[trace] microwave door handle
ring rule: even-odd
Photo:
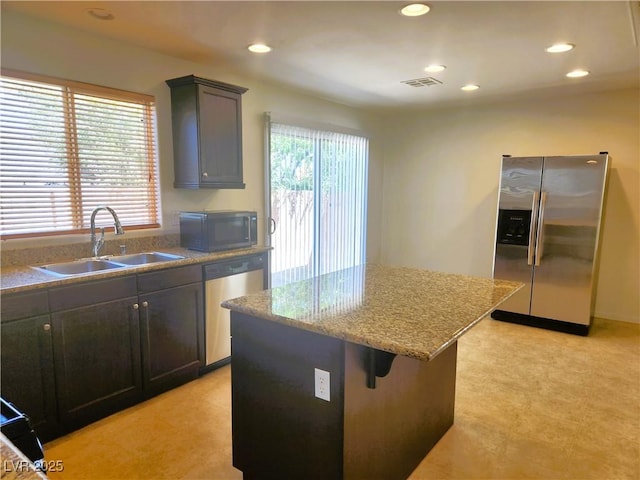
[[[531,218],[530,221],[530,228],[528,244],[527,257],[527,265],[533,265],[534,259],[534,254],[535,248],[534,248],[536,224],[537,224],[536,220],[538,215],[538,211],[540,196],[540,192],[535,190],[533,197]]]
[[[539,218],[538,222],[536,239],[535,260],[534,265],[539,267],[543,253],[544,231],[543,233],[544,225],[544,218],[547,195],[547,192],[542,192],[541,197]]]
[[[246,223],[245,225],[245,229],[246,235],[245,240],[250,240],[251,236],[251,216],[249,215],[244,215],[243,218],[244,218]]]

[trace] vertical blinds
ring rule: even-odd
[[[350,267],[363,264],[365,260],[368,151],[368,139],[360,136],[271,122],[270,133],[271,208],[269,213],[277,226],[270,240],[273,247],[271,269],[273,287]]]
[[[158,200],[154,122],[155,109],[153,97],[56,79],[22,78],[3,72],[0,82],[0,232],[3,238],[72,233],[87,231],[92,209],[105,204],[116,210],[123,226],[131,228],[158,227]]]

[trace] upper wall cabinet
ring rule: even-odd
[[[171,89],[174,165],[175,174],[174,187],[195,189],[202,188],[244,188],[242,160],[242,132],[241,95],[248,89],[191,75],[165,81]]]

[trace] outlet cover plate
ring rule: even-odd
[[[330,402],[330,372],[315,368],[315,396],[328,402]]]

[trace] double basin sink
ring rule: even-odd
[[[147,252],[143,253],[121,255],[102,258],[91,258],[59,263],[50,264],[34,267],[36,269],[43,272],[58,276],[69,276],[78,275],[128,267],[183,259],[183,256],[158,252]]]

